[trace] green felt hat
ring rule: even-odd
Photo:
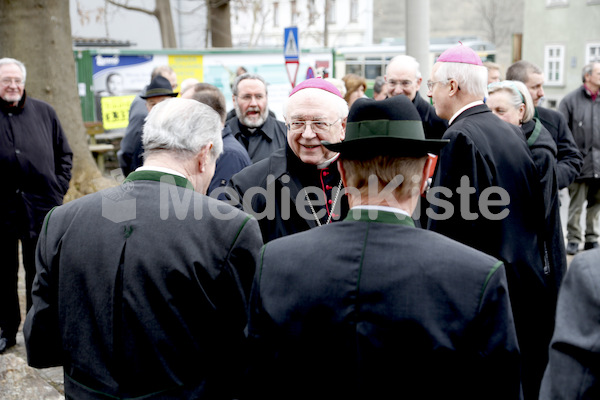
[[[339,143],[321,142],[327,149],[341,153],[343,157],[356,158],[367,158],[379,155],[387,155],[401,157],[417,157],[424,156],[429,153],[439,154],[441,148],[449,142],[448,140],[425,139],[422,121],[416,108],[406,96],[399,95],[380,101],[365,98],[356,100],[350,110],[347,122],[345,140]]]

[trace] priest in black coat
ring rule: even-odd
[[[284,148],[274,151],[271,156],[248,167],[233,176],[229,182],[230,190],[228,194],[232,204],[242,208],[258,219],[265,242],[281,237],[338,221],[344,217],[348,209],[347,197],[341,194],[342,182],[335,164],[338,154],[322,146],[321,140],[339,142],[344,138],[348,108],[347,104],[336,87],[329,82],[319,78],[313,78],[302,82],[294,88],[285,104],[284,112],[287,130],[287,144]]]
[[[411,215],[426,184],[427,174],[431,162],[428,153],[437,153],[446,141],[425,139],[419,114],[404,95],[385,100],[358,99],[352,107],[348,119],[346,140],[336,144],[324,142],[325,147],[340,154],[338,165],[352,208],[341,222],[271,241],[265,245],[252,289],[248,330],[252,355],[249,379],[250,389],[249,398],[273,399],[277,398],[378,399],[390,398],[425,399],[520,399],[519,354],[503,262],[436,233],[415,228]]]
[[[536,399],[547,358],[547,348],[553,331],[555,302],[558,285],[544,261],[543,230],[546,225],[544,219],[544,203],[539,176],[522,131],[516,126],[505,123],[492,113],[482,101],[487,94],[487,71],[477,54],[470,48],[460,45],[444,52],[433,67],[428,85],[437,115],[449,120],[450,125],[443,137],[451,142],[441,151],[437,173],[428,197],[432,207],[428,210],[429,228],[478,249],[503,261],[506,266],[511,299],[523,362],[523,386],[525,399]]]

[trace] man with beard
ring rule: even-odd
[[[245,73],[236,78],[232,87],[234,108],[236,116],[229,120],[227,124],[235,137],[247,150],[251,160],[254,163],[268,157],[274,152],[286,146],[286,128],[284,123],[276,119],[274,115],[269,113],[267,91],[267,83],[263,77],[255,74]]]
[[[252,164],[246,150],[233,136],[228,126],[224,126],[222,130],[223,148],[223,152],[216,161],[216,167],[215,172],[208,189],[207,194],[220,199],[225,200],[225,195],[220,189],[213,194],[213,190],[224,188],[235,173]],[[221,116],[222,122],[225,125],[226,109],[226,104],[225,97],[221,91],[213,85],[203,82],[194,85],[188,90],[183,93],[181,97],[198,101],[211,107]]]

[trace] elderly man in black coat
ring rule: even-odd
[[[76,399],[142,398],[147,399],[231,399],[239,396],[238,387],[245,364],[244,352],[247,300],[262,240],[256,220],[244,212],[204,195],[214,172],[215,161],[222,150],[221,119],[213,109],[194,100],[175,98],[160,103],[150,111],[144,127],[143,143],[147,156],[143,166],[130,174],[123,185],[83,197],[53,210],[46,218],[36,254],[37,274],[33,289],[33,306],[27,316],[24,331],[29,365],[39,368],[60,365],[64,367],[66,397]]]
[[[379,399],[396,398],[419,399],[520,399],[519,352],[510,304],[504,265],[496,259],[436,233],[416,228],[411,216],[425,187],[431,161],[427,153],[437,153],[446,140],[425,140],[420,116],[405,96],[398,96],[384,100],[358,99],[352,107],[348,119],[346,140],[336,144],[324,142],[325,147],[340,154],[338,165],[352,208],[342,222],[273,240],[265,245],[252,290],[248,331],[252,354],[249,378],[250,398],[271,399]]]
[[[512,305],[520,348],[523,358],[523,387],[525,399],[536,399],[547,358],[547,350],[554,324],[555,299],[558,288],[549,264],[545,262],[543,240],[545,227],[543,194],[537,169],[520,128],[498,119],[482,101],[487,95],[487,71],[477,54],[470,48],[460,45],[444,52],[433,67],[428,87],[437,115],[449,121],[449,127],[443,137],[451,142],[441,151],[436,175],[428,197],[432,207],[428,210],[429,228],[500,259],[505,263]]]
[[[0,251],[1,258],[0,269],[0,354],[16,343],[16,336],[21,320],[21,314],[17,289],[19,264],[18,246],[21,242],[23,266],[25,271],[27,310],[31,307],[31,288],[35,274],[35,247],[45,215],[52,208],[61,204],[68,189],[71,176],[72,152],[55,110],[47,103],[28,96],[25,89],[26,69],[22,62],[11,58],[1,58],[0,63],[0,168],[4,173],[0,193]]]
[[[344,139],[348,106],[336,86],[320,78],[307,79],[295,87],[286,102],[284,110],[288,132],[286,147],[273,152],[271,156],[248,167],[232,177],[229,184],[234,190],[228,190],[232,203],[252,214],[258,219],[265,242],[287,235],[334,222],[344,217],[348,207],[346,196],[341,195],[342,181],[335,165],[338,154],[322,146],[321,140],[338,142]]]

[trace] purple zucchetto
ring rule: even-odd
[[[437,62],[450,62],[470,64],[474,65],[483,66],[481,59],[474,50],[466,46],[459,42],[460,44],[445,51],[441,54],[437,60]]]
[[[289,96],[291,96],[302,89],[313,88],[324,90],[336,95],[341,98],[343,97],[338,89],[331,83],[321,78],[312,78],[305,80],[296,86],[295,86]]]

